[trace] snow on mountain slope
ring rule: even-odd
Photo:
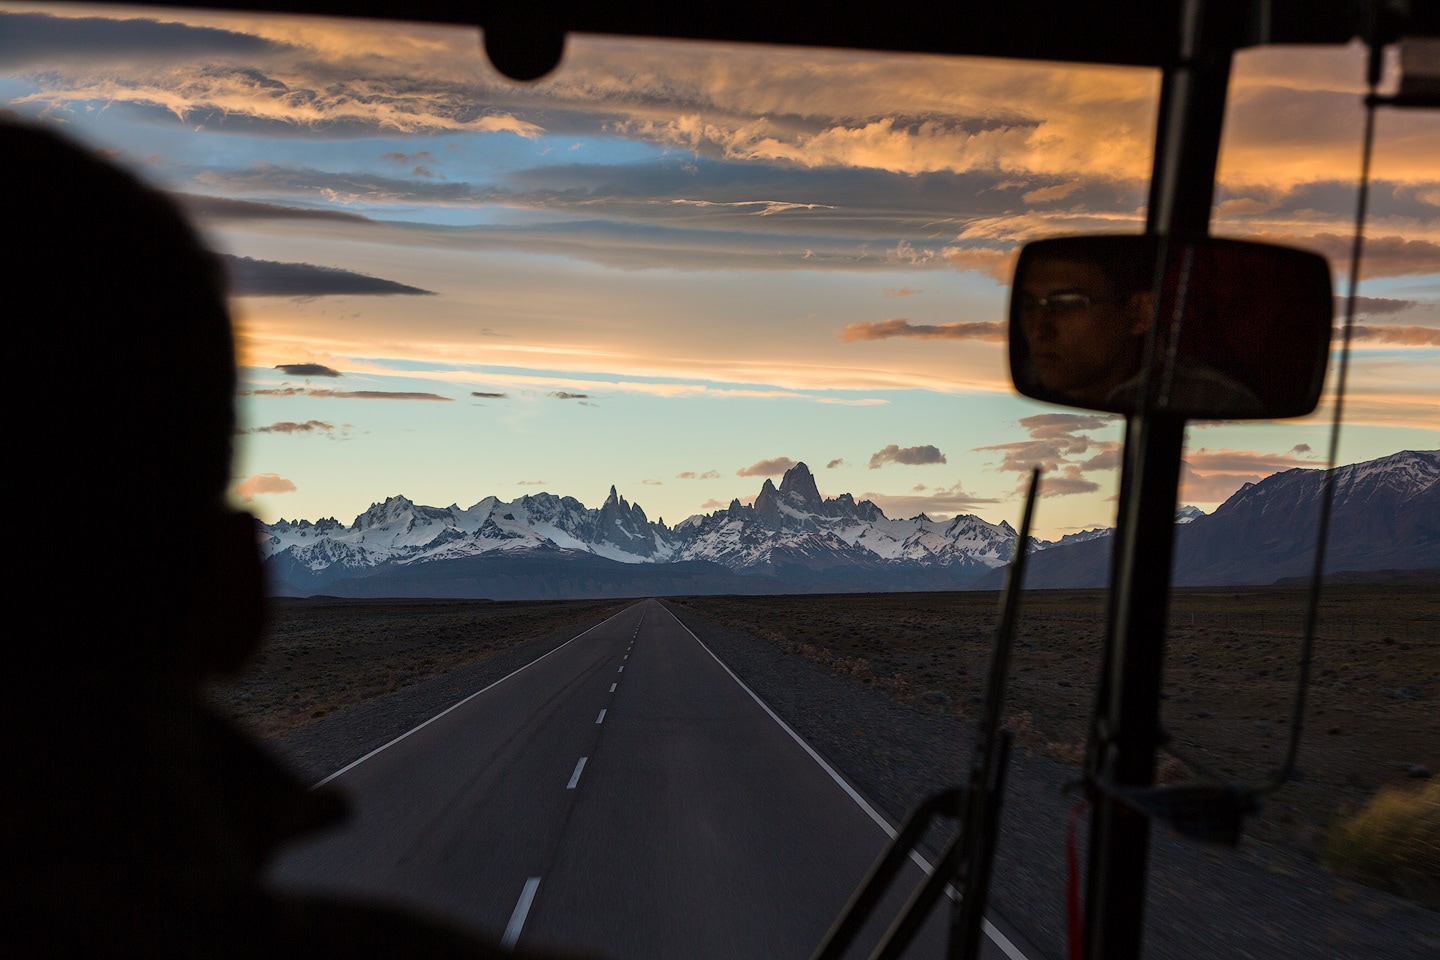
[[[456,559],[489,553],[556,549],[590,554],[626,563],[656,563],[693,560],[714,562],[738,571],[762,571],[782,566],[821,570],[871,564],[907,564],[992,568],[1008,561],[1016,534],[1006,522],[996,525],[969,515],[938,522],[924,516],[892,521],[871,501],[856,502],[850,494],[824,500],[808,468],[800,463],[785,474],[778,488],[767,478],[753,506],[733,501],[727,509],[690,518],[673,528],[649,521],[640,505],[628,503],[613,487],[601,508],[591,509],[572,498],[543,493],[508,502],[490,496],[467,509],[427,507],[398,495],[373,505],[346,527],[331,517],[315,522],[282,520],[263,529],[262,553],[317,572],[337,564],[349,569]]]
[[[649,520],[641,506],[627,502],[613,486],[601,508],[588,508],[574,498],[542,493],[507,502],[491,496],[468,508],[422,506],[398,495],[373,505],[346,527],[334,519],[282,521],[264,527],[262,553],[284,577],[359,575],[373,570],[493,555],[590,556],[627,564],[712,563],[746,576],[819,579],[877,575],[909,577],[923,570],[943,579],[927,582],[964,585],[1009,562],[1018,535],[1008,523],[993,524],[969,514],[938,521],[923,515],[891,520],[872,502],[846,494],[823,499],[809,470],[802,462],[786,472],[778,487],[768,478],[751,506],[735,500],[725,509],[688,518],[672,528]],[[1360,563],[1373,542],[1416,554],[1404,564],[1422,563],[1440,534],[1440,451],[1406,451],[1379,460],[1338,468],[1333,552]],[[1176,521],[1188,532],[1180,566],[1183,580],[1211,575],[1190,570],[1200,560],[1229,577],[1253,574],[1231,569],[1209,555],[1219,552],[1266,563],[1266,570],[1289,568],[1277,558],[1295,553],[1312,525],[1323,471],[1297,468],[1245,486],[1209,516],[1191,506],[1177,509]],[[1112,530],[1099,528],[1068,535],[1057,542],[1032,541],[1031,550],[1069,554],[1070,547],[1112,535]]]

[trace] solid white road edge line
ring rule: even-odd
[[[566,789],[575,789],[577,785],[584,767],[589,757],[581,757],[578,761],[573,773],[567,785]]]
[[[473,699],[530,667],[578,639],[631,609],[632,605],[580,633],[532,661],[466,697],[397,737],[332,773],[313,785],[310,789],[318,789],[357,766],[380,753]]]
[[[663,608],[731,677],[834,781],[892,840],[896,836],[897,830],[863,798],[848,782],[781,718],[750,688],[702,641],[675,614],[662,604]],[[988,920],[982,918],[982,929],[1010,960],[1029,960],[1011,941]],[[910,857],[928,876],[935,869],[924,857],[912,850]]]
[[[517,943],[540,882],[541,877],[531,877],[527,879],[501,939],[501,947],[507,949],[513,949]]]
[[[991,923],[988,919],[982,918],[982,929],[1005,955],[1011,960],[1029,960],[1015,944]]]

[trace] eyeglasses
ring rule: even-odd
[[[1086,293],[1075,291],[1062,291],[1043,297],[1023,296],[1020,302],[1020,312],[1022,316],[1034,316],[1044,309],[1055,315],[1064,315],[1077,313],[1092,306],[1113,303],[1118,301],[1097,299]]]

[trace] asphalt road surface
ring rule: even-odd
[[[328,778],[348,794],[357,814],[343,830],[289,851],[271,872],[275,884],[307,890],[379,896],[443,914],[510,944],[576,946],[621,960],[806,960],[887,840],[884,821],[739,682],[662,604],[643,600]],[[944,900],[906,957],[944,957]],[[851,955],[865,957],[899,903],[863,933]],[[988,957],[1019,960],[1021,953],[992,931],[985,939]],[[912,865],[905,886],[920,882],[920,868]]]

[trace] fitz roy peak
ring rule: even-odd
[[[767,478],[752,506],[735,501],[716,513],[693,516],[672,527],[649,519],[639,504],[629,504],[613,487],[601,508],[589,509],[573,498],[541,493],[506,502],[491,496],[468,508],[423,506],[397,495],[374,505],[347,527],[335,519],[280,521],[263,527],[262,549],[274,592],[287,595],[532,597],[630,595],[659,592],[678,575],[689,593],[738,593],[959,588],[1009,561],[1017,535],[1008,523],[992,524],[971,515],[938,522],[924,516],[892,521],[871,501],[856,502],[850,494],[822,499],[811,471],[802,462],[785,473],[778,488]],[[568,589],[540,582],[557,575],[571,578]]]

